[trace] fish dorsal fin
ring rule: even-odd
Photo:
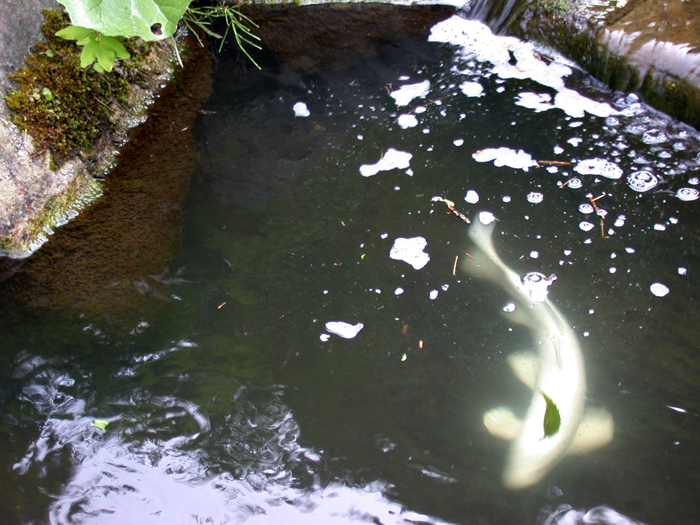
[[[612,416],[607,410],[602,408],[596,409],[587,408],[584,412],[584,416],[580,424],[571,447],[568,452],[569,455],[578,455],[585,454],[604,446],[612,440],[614,430],[614,426]]]
[[[536,388],[537,377],[539,365],[539,362],[536,354],[526,351],[522,351],[508,356],[507,361],[513,372],[527,387],[534,391]]]
[[[517,418],[509,408],[505,407],[497,407],[485,413],[483,418],[484,424],[489,432],[496,437],[506,440],[513,440],[520,434],[523,424],[521,420]]]

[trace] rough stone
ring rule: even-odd
[[[18,88],[8,76],[23,66],[30,50],[39,41],[44,39],[41,29],[44,8],[62,9],[54,0],[12,0],[0,3],[0,55],[4,60],[0,69],[0,94],[4,98],[0,103],[0,257],[25,258],[46,242],[56,227],[64,224],[101,195],[103,186],[94,176],[102,177],[113,165],[118,151],[113,145],[126,143],[128,130],[144,121],[148,106],[153,102],[155,94],[173,75],[175,59],[171,45],[159,44],[153,50],[155,59],[143,67],[144,86],[131,86],[126,108],[115,108],[113,119],[117,124],[117,131],[109,136],[102,137],[92,151],[68,161],[54,171],[48,155],[36,155],[32,139],[22,132],[12,123],[4,97],[9,91]]]
[[[47,216],[54,216],[56,211],[51,208],[68,192],[87,195],[94,193],[97,189],[75,162],[66,163],[59,172],[51,172],[48,157],[32,157],[33,147],[30,137],[23,135],[9,119],[9,112],[3,100],[0,104],[0,254],[21,257],[28,255],[42,243],[51,227]],[[41,37],[42,9],[60,7],[52,0],[9,0],[0,3],[0,87],[2,97],[16,86],[7,76],[22,66],[30,49]],[[44,221],[47,229],[44,233],[37,221]]]

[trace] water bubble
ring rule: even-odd
[[[622,177],[623,173],[622,169],[617,164],[598,158],[581,160],[574,168],[574,171],[583,175],[599,175],[611,179],[618,179]]]
[[[654,145],[655,144],[659,144],[668,141],[668,137],[666,133],[662,130],[656,129],[652,129],[645,132],[642,137],[642,141],[646,144]]]
[[[676,196],[679,199],[683,201],[692,201],[697,200],[700,196],[700,191],[694,188],[690,188],[684,187],[686,188],[681,188],[677,191]]]
[[[503,311],[509,313],[515,311],[516,307],[516,306],[513,302],[509,303],[503,307]]]
[[[668,287],[660,283],[656,282],[657,283],[653,283],[650,287],[650,292],[651,290],[652,294],[658,297],[663,297],[667,295],[670,291]]]
[[[610,267],[609,269],[609,273],[613,274],[616,273],[617,269],[616,267]]]
[[[505,203],[508,203],[512,201],[511,197],[506,195],[502,197],[502,201]]]
[[[462,139],[455,139],[453,142],[454,145],[458,147],[463,145],[464,144],[464,140]]]
[[[679,267],[678,270],[677,269],[679,275],[687,275],[687,269],[684,267]]]
[[[653,229],[657,231],[664,231],[666,230],[666,226],[664,224],[656,223],[655,225],[654,223]]]
[[[626,216],[624,215],[619,215],[615,221],[614,224],[615,227],[620,227],[624,226],[626,220]]]
[[[394,292],[395,295],[398,296],[404,293],[404,289],[400,287],[397,287]]]
[[[537,259],[539,256],[539,252],[532,250],[529,255],[531,257],[529,258]]]
[[[688,183],[692,185],[696,185],[700,184],[700,178],[696,177],[691,177],[688,181]]]
[[[435,300],[438,296],[438,290],[433,290],[429,292],[429,297],[431,300]]]
[[[538,204],[542,202],[544,198],[544,194],[537,192],[529,192],[526,198],[529,202],[534,204]]]
[[[468,190],[464,199],[467,203],[474,204],[478,203],[479,201],[479,197],[478,193],[474,190]]]
[[[659,181],[657,177],[652,173],[648,171],[638,171],[629,175],[627,179],[628,184],[634,191],[641,192],[645,192],[657,186]]]
[[[662,158],[667,159],[672,158],[673,155],[669,152],[665,150],[663,150],[659,152],[657,156],[660,158]]]
[[[594,208],[591,204],[587,203],[584,203],[579,206],[579,212],[580,212],[584,214],[589,214],[594,212]]]
[[[556,278],[555,274],[547,278],[544,274],[537,272],[530,272],[522,278],[524,288],[528,291],[532,300],[538,302],[543,302],[546,300],[548,293],[548,288]]]
[[[568,187],[574,189],[579,189],[581,188],[583,184],[581,180],[582,179],[576,178],[571,179],[568,185]]]
[[[587,221],[583,221],[579,223],[579,227],[582,231],[587,232],[593,229],[594,225],[591,223]]]
[[[608,117],[605,119],[605,123],[609,126],[616,126],[620,124],[620,120],[615,117]]]

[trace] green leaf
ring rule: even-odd
[[[97,52],[99,48],[99,44],[94,40],[90,40],[84,47],[81,56],[81,67],[86,68],[96,60],[97,56]]]
[[[123,59],[127,59],[131,56],[123,45],[117,38],[110,36],[106,36],[102,35],[100,39],[100,43],[104,48],[112,51],[117,57]]]
[[[49,101],[53,100],[53,95],[51,91],[48,88],[44,87],[41,92],[47,101]]]
[[[95,34],[95,30],[80,26],[76,25],[71,25],[61,30],[56,32],[56,36],[60,37],[67,40],[84,40],[89,38]]]
[[[74,25],[92,29],[105,35],[112,36],[139,37],[147,41],[160,40],[171,37],[192,0],[132,0],[128,2],[121,0],[58,0],[66,8]],[[150,29],[155,26],[159,29],[155,32]]]
[[[106,72],[111,72],[115,62],[115,54],[112,50],[104,48],[104,46],[99,43],[97,48],[96,55],[99,64]]]
[[[544,420],[544,431],[546,438],[558,432],[561,425],[561,419],[559,410],[550,397],[540,391],[542,394],[546,402],[546,408]]]
[[[92,422],[92,426],[94,426],[103,430],[106,428],[109,423],[108,421],[97,419]]]

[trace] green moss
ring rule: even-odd
[[[569,10],[572,6],[570,0],[538,0],[538,7],[545,13],[549,14],[553,12],[564,12]]]
[[[13,121],[20,129],[33,137],[37,156],[47,152],[51,153],[51,167],[56,170],[67,160],[78,155],[83,156],[93,148],[100,136],[114,132],[117,126],[113,116],[119,104],[126,101],[130,84],[141,84],[143,80],[139,65],[150,59],[152,44],[134,40],[125,41],[125,45],[131,55],[131,59],[119,62],[111,73],[98,73],[91,68],[85,69],[80,67],[80,47],[73,42],[55,36],[56,32],[70,24],[67,15],[48,9],[43,11],[44,21],[42,28],[47,40],[37,44],[27,60],[27,65],[10,77],[20,86],[18,90],[10,92],[5,98],[8,106],[13,112]]]

